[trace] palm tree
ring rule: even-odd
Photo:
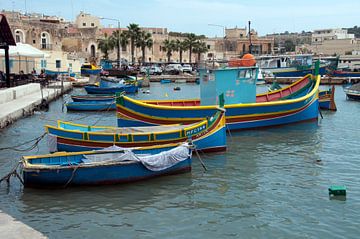
[[[144,31],[141,31],[137,40],[136,45],[137,47],[141,48],[142,54],[142,64],[146,63],[145,62],[145,58],[146,48],[152,49],[150,48],[153,46],[153,42],[151,33],[148,33]]]
[[[126,52],[126,48],[129,43],[129,36],[127,31],[122,31],[120,35],[120,44],[123,51],[124,47]]]
[[[189,50],[189,63],[191,63],[191,60],[193,48],[196,43],[196,42],[198,39],[198,38],[194,33],[190,33],[184,41],[187,49]]]
[[[110,37],[113,42],[113,44],[117,50],[117,66],[119,69],[120,65],[120,60],[121,62],[120,56],[120,52],[121,48],[120,50],[121,40],[121,35],[120,30],[117,30],[112,33],[111,37]]]
[[[131,52],[131,59],[133,65],[135,61],[134,54],[137,38],[138,40],[140,33],[140,29],[138,24],[136,24],[132,23],[131,25],[130,23],[128,27],[127,25],[128,31],[128,35],[130,40]]]
[[[98,39],[98,47],[104,55],[103,57],[104,59],[108,59],[109,54],[108,52],[114,49],[114,43],[112,39],[105,33],[103,39]]]
[[[163,41],[163,49],[167,52],[166,54],[168,58],[168,62],[170,62],[170,58],[172,55],[172,50],[173,52],[176,48],[175,44],[177,43],[173,40],[169,40],[167,39]]]
[[[176,51],[179,51],[179,59],[181,64],[182,62],[182,58],[183,52],[187,50],[186,42],[184,41],[180,41],[178,38],[176,41],[175,47],[176,45],[175,49],[176,47]]]
[[[208,50],[206,43],[202,41],[197,41],[194,46],[193,48],[193,52],[198,54],[198,63],[200,62],[200,58],[202,53],[206,53]]]

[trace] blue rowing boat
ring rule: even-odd
[[[114,101],[115,99],[115,95],[103,95],[89,94],[87,95],[71,95],[72,100],[75,102],[92,101]]]
[[[49,188],[62,188],[70,186],[95,185],[126,183],[150,178],[165,175],[187,172],[191,170],[192,157],[191,146],[187,144],[183,144],[176,147],[173,145],[155,146],[133,150],[113,147],[98,151],[78,152],[67,153],[63,152],[52,154],[33,156],[27,156],[23,157],[22,165],[23,179],[25,187]]]
[[[100,87],[92,85],[84,87],[88,94],[112,94],[124,92],[129,93],[134,93],[138,92],[138,86],[132,85],[122,85],[118,84],[117,86],[109,87]]]
[[[111,101],[90,101],[72,102],[66,103],[65,106],[66,106],[68,111],[104,111],[115,110],[116,108],[116,104],[114,100],[109,100]]]

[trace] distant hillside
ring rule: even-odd
[[[360,38],[360,27],[355,26],[351,28],[346,29],[348,30],[348,33],[352,34],[356,34],[355,35],[356,38]]]

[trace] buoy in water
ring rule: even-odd
[[[179,87],[174,87],[174,91],[178,91],[182,89]]]
[[[346,187],[342,185],[333,185],[328,188],[329,193],[329,197],[331,198],[342,197],[346,197]]]

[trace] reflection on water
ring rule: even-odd
[[[158,237],[171,238],[260,238],[317,238],[336,237],[357,238],[358,232],[360,203],[359,154],[358,144],[360,132],[360,104],[356,102],[347,102],[341,88],[337,88],[336,97],[338,112],[323,112],[324,119],[314,122],[309,122],[265,129],[234,132],[228,138],[228,152],[222,153],[201,155],[208,169],[205,173],[198,160],[194,156],[192,173],[159,178],[132,184],[97,187],[85,187],[60,190],[44,190],[24,189],[15,180],[8,189],[3,183],[0,187],[0,209],[40,231],[52,238],[154,238]],[[91,124],[100,120],[102,125],[116,125],[114,112],[105,112],[101,114],[85,113],[67,113],[61,111],[63,102],[61,99],[50,105],[49,111],[18,121],[10,127],[0,131],[0,147],[10,146],[36,137],[42,134],[44,124],[56,124],[54,120],[59,119]],[[141,93],[133,97],[144,98],[149,97],[166,98],[164,91],[171,97],[178,98],[196,97],[198,86],[181,84],[181,92],[173,92],[174,84],[164,85],[156,84],[152,86],[150,96]],[[22,154],[47,153],[47,144],[42,141],[38,147],[29,153],[6,151],[0,153],[0,175],[6,174]],[[327,187],[337,185],[347,185],[348,191],[347,201],[329,200]]]

